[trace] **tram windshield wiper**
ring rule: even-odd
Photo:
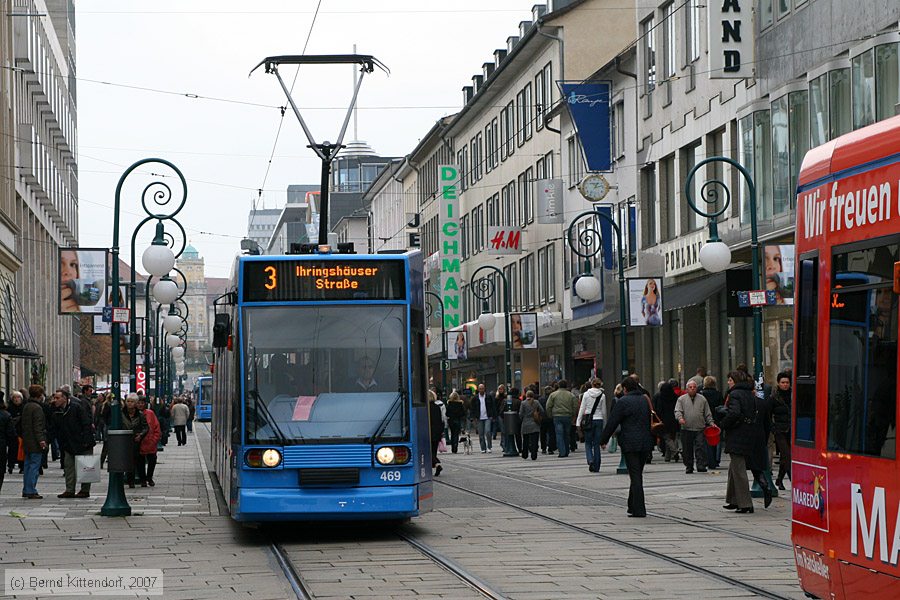
[[[258,362],[256,354],[256,348],[252,347],[253,359],[253,388],[247,392],[254,398],[254,406],[257,425],[257,429],[253,437],[257,437],[259,431],[258,418],[261,408],[265,419],[272,429],[280,445],[288,445],[287,439],[269,409],[266,403],[261,397],[258,390]],[[300,441],[303,441],[302,436],[298,434]]]
[[[402,400],[406,397],[406,393],[400,389],[397,396],[393,402],[390,409],[380,423],[373,434],[368,438],[367,443],[372,444],[376,443],[383,435],[388,426],[402,404]]]

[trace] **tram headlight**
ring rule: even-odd
[[[275,449],[270,449],[254,448],[247,451],[245,455],[245,463],[249,466],[255,468],[273,468],[279,466],[282,460],[282,456],[281,452]]]
[[[278,450],[272,449],[268,449],[263,452],[262,459],[263,464],[267,467],[273,468],[278,466],[281,462],[282,458],[281,454]]]
[[[376,452],[376,461],[381,465],[402,465],[409,462],[411,454],[409,448],[405,446],[385,446],[380,448]]]

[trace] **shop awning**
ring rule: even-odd
[[[34,359],[41,358],[41,354],[38,352],[36,342],[26,318],[16,290],[15,282],[10,275],[0,272],[0,355],[11,358]]]
[[[689,307],[701,303],[726,285],[725,272],[712,274],[677,285],[663,289],[663,311],[669,311]]]

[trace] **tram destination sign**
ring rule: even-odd
[[[403,261],[370,260],[277,260],[273,261],[246,261],[243,266],[243,300],[247,302],[261,302],[336,300],[406,300],[406,279]]]

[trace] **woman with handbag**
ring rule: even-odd
[[[726,402],[726,413],[722,420],[722,426],[726,432],[724,451],[730,455],[730,462],[726,495],[726,504],[723,508],[741,513],[754,513],[747,475],[747,469],[752,471],[754,480],[764,492],[764,504],[766,508],[771,504],[772,494],[762,473],[768,463],[767,442],[771,420],[771,410],[768,403],[756,396],[752,380],[745,371],[735,370],[728,374],[729,391]]]
[[[521,435],[523,440],[522,444],[521,455],[523,459],[527,459],[530,451],[531,460],[536,460],[537,456],[541,427],[545,414],[544,409],[539,401],[535,397],[534,391],[529,389],[526,393],[525,400],[523,400],[520,406],[519,413],[521,424]]]
[[[576,420],[579,435],[584,438],[586,459],[591,473],[599,473],[602,455],[600,445],[600,437],[606,417],[606,398],[602,388],[602,381],[598,378],[594,378],[591,382],[591,387],[583,392],[579,409]]]
[[[677,438],[679,427],[678,423],[675,417],[675,407],[678,397],[675,392],[675,388],[670,381],[662,382],[659,386],[659,391],[655,396],[653,400],[654,409],[657,414],[665,425],[665,430],[662,436],[664,444],[664,456],[665,462],[669,462],[673,460],[677,461],[679,457]]]
[[[466,413],[466,406],[464,402],[457,391],[453,391],[449,396],[446,406],[446,411],[450,434],[450,446],[453,453],[457,453],[460,433],[463,426]]]

